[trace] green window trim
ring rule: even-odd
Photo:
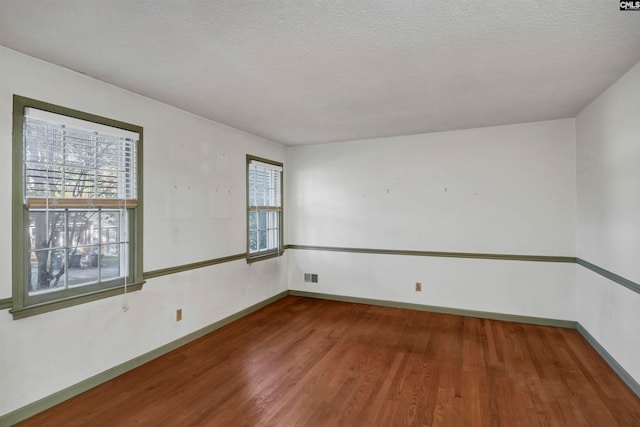
[[[31,305],[21,308],[10,309],[9,313],[13,315],[13,319],[16,320],[57,310],[74,306],[110,297],[119,296],[124,294],[124,285],[103,289],[93,292],[85,293],[71,297],[48,301],[44,303]],[[127,284],[126,292],[129,293],[141,290],[145,282]]]
[[[17,319],[76,305],[141,289],[144,282],[143,275],[143,127],[25,97],[13,95],[12,204],[12,308],[9,312]],[[28,109],[33,109],[133,132],[138,134],[136,166],[137,196],[137,203],[135,207],[123,206],[128,216],[127,238],[128,252],[126,279],[100,282],[92,285],[68,288],[63,291],[53,292],[46,298],[29,294],[27,280],[30,264],[26,258],[26,252],[29,247],[29,236],[25,229],[29,224],[29,208],[25,203],[25,165],[24,135],[25,113]]]
[[[247,223],[246,230],[246,257],[247,263],[251,263],[268,259],[280,256],[284,254],[284,204],[283,195],[284,167],[283,163],[251,155],[246,154],[246,219]],[[267,206],[256,206],[251,202],[250,166],[255,163],[270,166],[279,171],[278,184],[276,198],[280,204],[274,205],[268,203]],[[277,214],[277,243],[272,247],[268,247],[262,250],[252,250],[252,227],[250,218],[252,212],[257,210]],[[258,231],[253,231],[258,235]]]
[[[11,309],[13,305],[13,303],[12,298],[2,298],[4,299],[0,299],[0,310],[9,309]]]

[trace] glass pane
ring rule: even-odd
[[[258,211],[258,229],[261,230],[265,230],[267,227],[267,211]]]
[[[71,197],[134,198],[136,191],[136,147],[139,135],[135,133],[98,125],[82,121],[82,127],[71,125],[67,117],[30,108],[25,121],[25,149],[26,195],[33,197]],[[78,124],[79,120],[73,119],[74,124]]]
[[[101,198],[118,198],[119,194],[119,177],[124,180],[124,177],[119,173],[122,161],[119,156],[119,151],[121,147],[120,141],[103,136],[99,136],[97,140],[97,155],[99,167],[96,173],[96,197]],[[125,193],[120,195],[126,197]]]
[[[121,235],[120,224],[120,211],[103,211],[101,214],[101,220],[100,243],[103,244],[108,244],[119,243],[124,240]]]
[[[76,210],[68,212],[68,242],[71,247],[97,244],[99,225],[99,210]]]
[[[255,206],[265,206],[265,201],[264,186],[265,176],[264,169],[260,168],[256,168],[255,173],[255,184],[256,188],[255,195]]]
[[[31,120],[27,118],[25,124],[25,149],[26,195],[32,197],[60,197],[62,171],[61,167],[63,160],[61,155],[62,139],[62,130],[57,126],[49,126],[44,122]]]
[[[259,250],[263,250],[267,249],[267,231],[265,230],[259,230],[258,233],[258,248]]]
[[[61,247],[65,246],[64,235],[65,212],[61,210],[50,210],[48,213],[44,211],[29,211],[29,239],[30,249],[37,249]]]
[[[257,230],[257,215],[258,215],[257,211],[250,211],[249,214],[249,229],[250,231],[254,231]]]
[[[86,198],[94,196],[94,169],[72,168],[66,168],[64,175],[64,192],[63,197],[70,198]]]
[[[279,206],[279,196],[278,198],[280,188],[279,185],[279,172],[275,171],[269,171],[269,178],[266,190],[268,194],[268,203],[267,201],[268,206]]]
[[[91,168],[95,168],[95,142],[96,134],[89,131],[66,126],[64,129],[65,145],[65,163],[68,165],[73,165]]]
[[[64,262],[64,249],[60,249],[48,250],[29,251],[29,263],[30,267],[28,272],[29,294],[33,294],[61,289],[64,288],[65,275]]]
[[[68,256],[69,260],[68,281],[68,286],[78,286],[98,282],[99,252],[99,247],[97,246],[87,246],[71,248]]]
[[[249,251],[252,252],[256,252],[258,247],[257,242],[257,231],[253,231],[249,232]]]
[[[102,253],[100,254],[100,258],[101,280],[108,280],[121,277],[124,277],[124,268],[125,266],[123,257],[124,253],[123,248],[124,244],[118,245],[106,245],[102,247]]]
[[[96,198],[118,198],[118,176],[117,171],[110,171],[100,170],[96,172]]]
[[[249,206],[256,206],[256,185],[255,168],[251,166],[249,168],[249,174],[248,178],[249,182],[249,194],[248,198],[249,202]]]
[[[26,175],[26,197],[61,197],[62,168],[57,166],[48,165],[41,163],[25,163]]]
[[[278,228],[278,212],[272,211],[270,212],[269,213],[268,224],[268,228]]]
[[[276,229],[271,229],[268,231],[269,239],[269,248],[274,249],[278,247],[278,230]]]

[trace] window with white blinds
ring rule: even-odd
[[[51,302],[68,301],[78,296],[101,293],[105,290],[142,281],[141,258],[141,218],[139,194],[140,166],[139,158],[143,128],[50,104],[15,96],[14,101],[14,165],[20,165],[19,186],[14,185],[14,235],[14,257],[17,267],[14,272],[14,311]]]
[[[98,127],[90,122],[78,120],[32,108],[26,108],[24,125],[25,197],[29,206],[42,206],[46,204],[46,199],[56,199],[54,203],[80,207],[87,206],[123,206],[135,207],[137,190],[136,175],[136,146],[139,138],[137,134],[105,126]]]
[[[282,164],[259,158],[247,156],[247,177],[248,189],[247,194],[248,204],[247,227],[247,260],[253,260],[270,255],[276,255],[282,252],[282,176],[283,168]]]

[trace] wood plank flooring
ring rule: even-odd
[[[640,426],[640,401],[575,330],[555,328],[289,296],[206,336],[21,423],[19,426],[394,426]]]

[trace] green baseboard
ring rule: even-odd
[[[99,385],[165,354],[228,324],[257,310],[287,296],[289,291],[285,291],[264,300],[227,317],[169,343],[82,381],[2,416],[0,416],[0,426],[10,426],[58,404]]]
[[[599,354],[628,387],[640,398],[640,385],[614,358],[580,323],[578,323],[576,329],[583,337]]]
[[[331,294],[317,293],[294,290],[290,290],[289,295],[331,300],[366,304],[431,312],[438,313],[489,319],[516,322],[544,326],[551,326],[572,329],[576,329],[577,322],[568,320],[563,320],[507,314],[454,308],[411,303],[346,296]]]

